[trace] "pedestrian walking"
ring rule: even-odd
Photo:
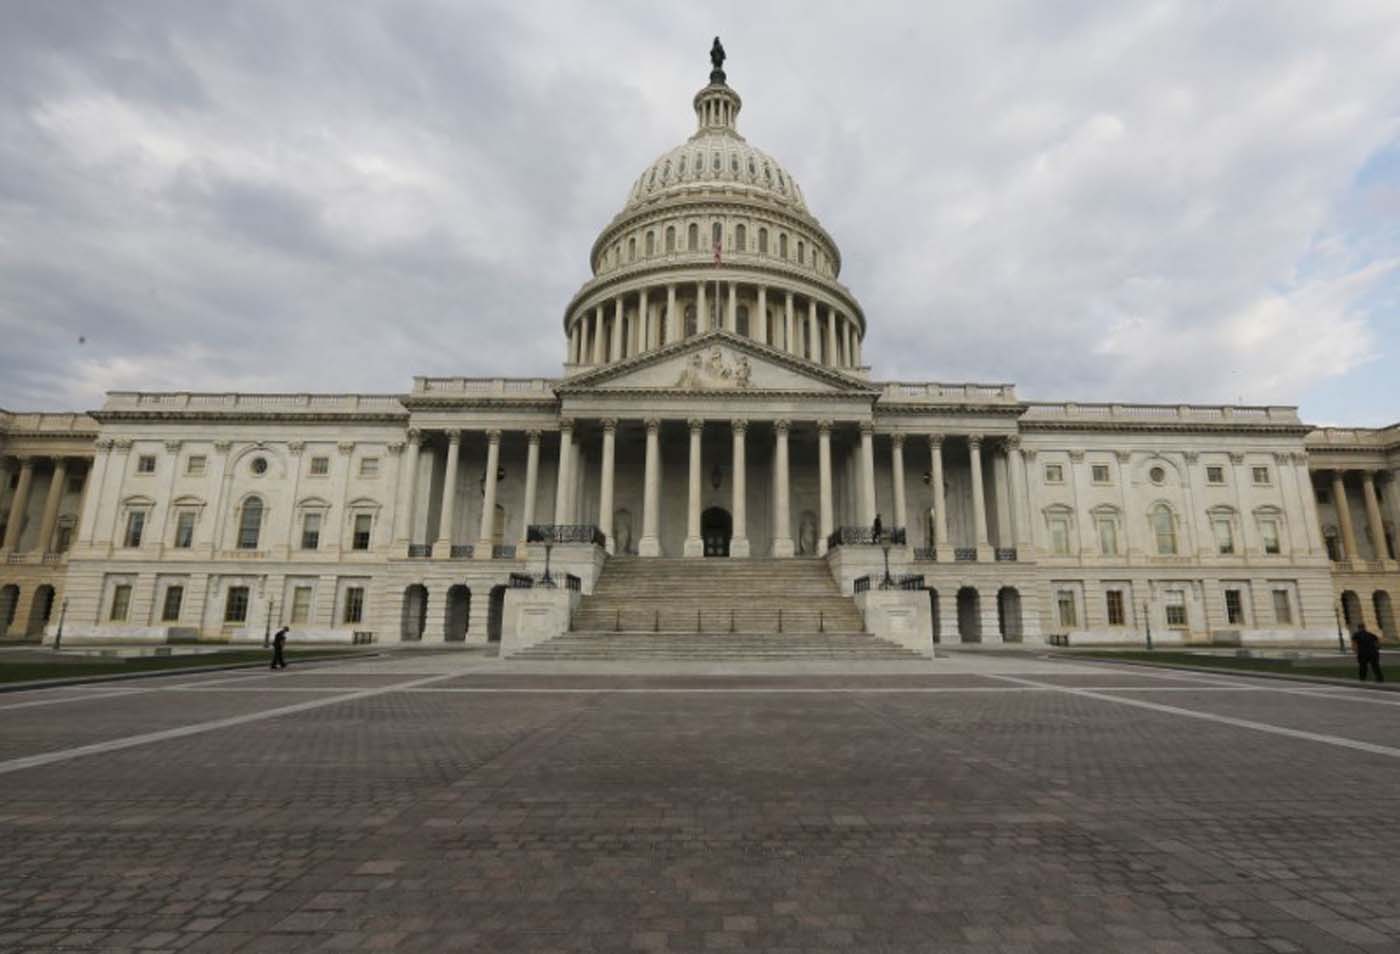
[[[1368,631],[1362,623],[1357,626],[1351,637],[1351,641],[1357,657],[1360,681],[1366,681],[1368,669],[1373,673],[1378,684],[1385,681],[1380,665],[1379,637]]]
[[[273,656],[270,667],[272,670],[285,669],[287,666],[284,656],[284,647],[287,639],[288,627],[282,627],[274,634],[272,642],[273,648]]]
[[[872,535],[874,543],[878,544],[882,541],[883,529],[881,515],[877,512],[872,525]]]

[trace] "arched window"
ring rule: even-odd
[[[1158,555],[1175,555],[1177,551],[1177,543],[1174,516],[1170,508],[1165,504],[1158,504],[1151,512],[1151,523],[1156,542],[1156,551]]]
[[[760,228],[758,232],[758,252],[763,255],[768,255],[768,232],[766,228]]]
[[[800,239],[797,243],[797,260],[799,264],[805,264],[805,247],[803,242]]]
[[[655,253],[655,235],[654,231],[647,231],[645,241],[645,253],[647,257],[652,257]]]
[[[637,249],[635,236],[628,239],[628,263],[635,262]]]
[[[665,235],[665,252],[672,253],[676,251],[676,232],[674,226],[668,226]]]
[[[688,251],[698,251],[698,224],[692,223],[688,227],[687,244]]]
[[[264,509],[261,499],[257,497],[250,497],[244,503],[240,514],[237,545],[238,549],[257,549]]]
[[[786,233],[780,233],[779,238],[779,256],[785,260],[788,256],[788,241]]]
[[[738,224],[735,230],[735,249],[740,252],[747,252],[747,233],[745,225]]]
[[[713,223],[712,228],[712,247],[722,247],[722,224],[718,221]]]

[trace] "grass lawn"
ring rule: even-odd
[[[1356,679],[1355,657],[1347,657],[1347,664],[1323,665],[1294,664],[1293,660],[1190,653],[1186,652],[1136,650],[1138,651],[1094,651],[1074,654],[1074,658],[1085,657],[1128,662],[1167,665],[1179,665],[1237,671],[1274,673]],[[1393,653],[1388,660],[1383,657],[1383,663],[1394,660]],[[1337,653],[1338,660],[1344,657]]]
[[[34,652],[0,653],[0,683],[93,676],[99,676],[270,661],[271,650],[250,648],[197,654],[128,658],[84,656],[55,656]],[[286,655],[290,663],[321,655],[347,654],[353,651],[343,647],[336,648],[289,650]]]

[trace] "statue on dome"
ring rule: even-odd
[[[711,82],[723,84],[725,80],[725,74],[723,70],[723,63],[726,58],[726,54],[720,39],[717,35],[714,39],[710,53],[710,57],[712,64]]]

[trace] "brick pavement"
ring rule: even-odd
[[[1400,835],[1383,821],[1400,816],[1400,758],[1119,704],[1102,696],[1129,698],[1388,746],[1400,739],[1400,708],[1353,693],[1272,690],[1255,681],[1002,659],[955,659],[877,675],[684,673],[539,672],[493,661],[399,658],[197,687],[172,680],[149,692],[0,712],[0,745],[53,752],[101,739],[444,676],[435,682],[0,775],[0,951],[649,951],[1254,952],[1400,951]]]

